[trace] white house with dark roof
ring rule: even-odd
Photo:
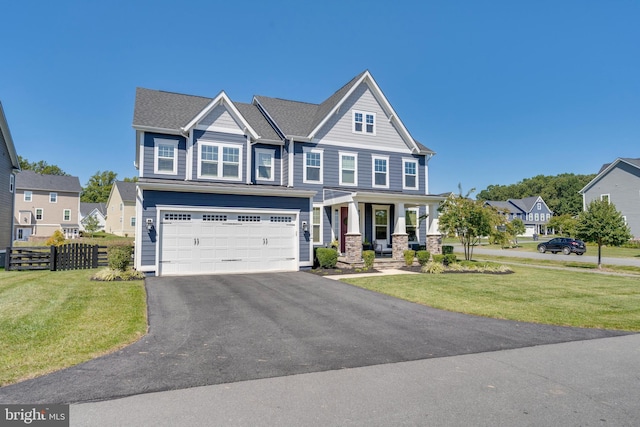
[[[16,174],[20,169],[19,160],[4,112],[1,102],[0,105],[0,211],[0,265],[4,265],[4,257],[6,249],[12,245],[13,228],[15,195],[15,182]]]
[[[399,260],[407,247],[427,246],[434,254],[440,250],[436,208],[445,196],[429,194],[428,185],[429,160],[436,153],[414,140],[369,72],[365,70],[324,101],[318,104],[255,95],[250,104],[232,101],[224,91],[212,98],[137,88],[133,124],[136,134],[136,166],[139,171],[136,199],[137,211],[135,265],[138,270],[158,275],[279,271],[292,271],[313,266],[314,247],[328,246],[337,241],[343,262],[354,265],[362,262],[363,243],[371,243]]]
[[[635,239],[640,238],[640,158],[618,158],[614,161],[603,165],[595,178],[579,191],[583,197],[584,210],[592,200],[607,200],[615,205],[616,209],[622,214]]]
[[[484,204],[493,207],[499,212],[506,216],[509,222],[517,218],[522,220],[525,226],[525,236],[532,236],[535,234],[547,234],[547,225],[553,214],[540,195],[519,199],[509,199],[506,201],[485,201]]]
[[[79,236],[79,218],[80,194],[82,190],[78,177],[54,175],[42,175],[26,169],[16,175],[16,200],[14,210],[14,240],[27,240],[31,237],[36,238],[46,238],[52,235],[56,230],[60,230],[67,238],[75,238]]]
[[[103,231],[105,227],[106,215],[107,210],[105,203],[98,203],[80,202],[80,208],[79,221],[80,231],[85,231],[85,224],[89,217],[94,217],[97,221],[98,227],[96,231]]]

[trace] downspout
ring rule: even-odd
[[[245,183],[247,184],[251,184],[251,180],[252,176],[251,177],[252,170],[251,166],[252,160],[252,144],[246,128],[244,130],[246,133],[247,150],[246,171],[246,176]]]
[[[289,140],[289,150],[288,157],[289,167],[288,174],[289,172],[288,181],[288,187],[294,187],[294,162],[295,146],[294,139],[292,138],[290,139]]]

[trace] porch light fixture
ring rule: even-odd
[[[306,221],[303,221],[302,224],[302,231],[304,232],[308,232],[309,229],[308,224]]]
[[[152,231],[154,227],[153,223],[153,219],[151,218],[147,218],[146,221],[147,229],[150,233]]]

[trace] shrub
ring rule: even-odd
[[[452,253],[451,253],[444,255],[444,259],[443,264],[446,266],[453,264],[455,264],[457,261],[456,255]]]
[[[430,256],[429,252],[425,250],[420,250],[416,252],[416,256],[419,263],[422,266],[426,265],[429,260]]]
[[[432,256],[432,260],[433,262],[443,264],[445,255],[440,254],[435,254]]]
[[[365,250],[367,251],[363,251],[363,258],[365,267],[367,270],[372,269],[375,258],[375,252],[371,250]]]
[[[445,255],[449,254],[453,254],[454,247],[450,245],[443,245],[442,248],[442,254]]]
[[[110,268],[114,270],[125,271],[128,267],[131,260],[131,255],[132,251],[130,246],[113,246],[108,249],[108,263]]]
[[[60,230],[56,230],[53,234],[53,235],[48,238],[45,243],[48,246],[60,246],[64,244],[66,240],[63,234]]]
[[[421,271],[424,273],[435,274],[439,274],[443,273],[445,269],[443,265],[444,264],[442,264],[438,262],[428,262],[427,264],[422,267]]]
[[[318,259],[319,264],[321,268],[335,268],[337,262],[338,254],[335,249],[325,248],[318,248],[316,251],[316,255]]]
[[[405,250],[403,253],[406,267],[407,266],[411,266],[413,263],[415,256],[416,251],[409,249],[409,250]]]

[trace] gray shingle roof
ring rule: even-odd
[[[271,140],[279,141],[283,138],[279,136],[260,111],[256,105],[236,102],[234,104],[238,110],[254,130],[259,134],[261,138]]]
[[[619,158],[619,160],[621,160],[638,167],[639,169],[640,167],[640,158]],[[598,173],[599,174],[601,173],[610,166],[613,162],[609,163],[607,163],[602,166]]]
[[[89,214],[95,209],[96,209],[103,214],[101,215],[106,215],[106,207],[105,203],[96,203],[80,202],[80,212],[83,217],[87,216]]]
[[[156,128],[178,130],[184,126],[207,106],[213,100],[209,98],[141,88],[137,88],[133,123],[134,126],[152,127]]]
[[[286,135],[301,136],[305,136],[309,134],[312,128],[314,118],[318,109],[318,105],[309,103],[261,96],[255,96],[255,98],[268,114],[275,123],[278,128]]]
[[[23,170],[16,175],[15,183],[17,189],[30,190],[36,190],[80,193],[82,190],[78,177],[72,176],[50,175],[44,175],[38,174],[30,170]]]
[[[136,198],[136,182],[116,181],[114,184],[119,192],[123,202],[135,202]]]

